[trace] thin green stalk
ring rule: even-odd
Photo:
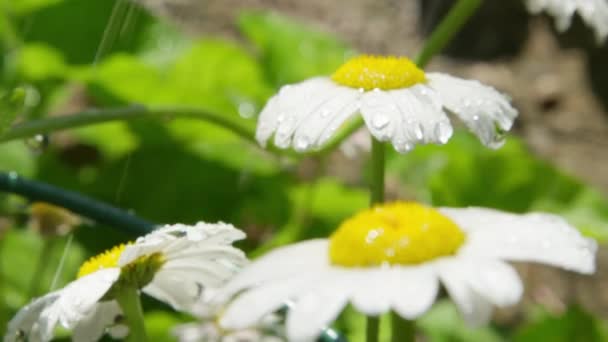
[[[415,326],[414,321],[404,319],[397,314],[391,311],[391,342],[413,342],[415,339]]]
[[[384,196],[385,164],[385,144],[379,141],[372,137],[372,150],[371,148],[372,168],[371,191],[370,205],[372,206],[378,203],[382,203],[384,200]]]
[[[142,306],[141,305],[139,293],[137,288],[128,286],[120,288],[116,295],[116,299],[120,306],[124,314],[126,323],[129,328],[129,334],[124,340],[128,342],[143,342],[147,341],[147,336],[144,322]]]
[[[0,192],[6,192],[19,195],[33,201],[45,202],[56,205],[93,220],[101,224],[137,235],[142,235],[151,231],[157,225],[117,208],[78,193],[59,188],[46,183],[26,179],[21,177],[16,172],[0,172]]]
[[[475,12],[481,4],[483,0],[459,0],[450,10],[448,14],[443,18],[441,22],[426,41],[424,46],[415,59],[415,63],[422,68],[430,61],[432,57],[441,51],[449,42],[453,37],[456,34],[460,31],[462,27]]]
[[[378,342],[379,340],[379,330],[380,316],[368,316],[366,320],[366,342]]]
[[[45,273],[46,267],[49,263],[48,261],[52,253],[55,242],[53,238],[50,237],[43,240],[43,245],[37,263],[35,267],[34,273],[30,281],[29,290],[28,292],[29,298],[33,298],[37,296],[40,285],[41,282]]]
[[[119,108],[87,110],[82,112],[66,115],[60,115],[32,121],[25,122],[14,126],[7,132],[0,136],[0,142],[26,138],[40,134],[46,134],[51,132],[120,120],[151,119],[162,119],[178,117],[182,117],[199,119],[216,124],[230,130],[244,139],[255,142],[253,130],[223,116],[193,108],[162,108],[150,109],[143,106],[129,106],[131,107]]]

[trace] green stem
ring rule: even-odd
[[[385,144],[379,141],[372,137],[372,148],[371,152],[372,164],[371,195],[370,204],[372,206],[378,203],[382,203],[384,200],[384,196],[385,164]]]
[[[441,51],[460,30],[481,4],[483,0],[459,0],[450,10],[428,39],[420,52],[415,59],[415,63],[422,68],[430,61],[432,57]]]
[[[125,340],[129,342],[143,342],[147,341],[147,338],[142,309],[138,288],[126,286],[121,288],[117,292],[115,297],[121,308],[125,317],[125,320],[129,328],[129,333]]]
[[[415,339],[415,326],[414,321],[404,319],[397,314],[391,311],[391,342],[413,342]]]
[[[56,131],[103,123],[120,120],[151,119],[162,119],[178,117],[182,117],[199,119],[210,122],[230,130],[244,139],[255,142],[253,130],[237,123],[234,121],[223,116],[193,108],[164,108],[150,109],[143,106],[131,106],[124,108],[119,108],[92,110],[88,110],[74,114],[64,115],[60,115],[22,123],[14,126],[7,132],[0,136],[0,142],[5,142],[10,140],[21,139],[41,134],[50,133]]]
[[[366,322],[366,342],[378,342],[379,338],[379,326],[380,316],[368,316]]]
[[[122,210],[104,203],[82,195],[78,193],[59,188],[52,185],[23,178],[14,172],[0,172],[0,192],[7,192],[20,195],[32,201],[37,201],[50,203],[67,209],[75,213],[91,219],[99,223],[137,235],[142,235],[148,233],[155,227],[154,223],[149,222]]]

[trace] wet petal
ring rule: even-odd
[[[508,98],[491,87],[474,80],[466,80],[439,73],[428,73],[429,86],[437,91],[445,108],[454,113],[466,124],[468,128],[478,136],[482,143],[491,148],[499,148],[504,142],[503,133],[510,130],[518,111],[512,107]]]
[[[440,208],[441,212],[448,216],[467,232],[467,242],[458,252],[462,255],[471,255],[481,257],[489,257],[517,261],[539,262],[582,273],[589,274],[595,272],[595,257],[597,245],[594,240],[583,237],[580,232],[570,225],[561,217],[549,214],[533,213],[523,215],[513,214],[485,208]]]

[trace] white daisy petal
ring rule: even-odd
[[[263,146],[274,132],[274,142],[277,147],[286,148],[292,144],[294,132],[302,123],[314,113],[318,113],[320,119],[321,110],[331,103],[334,98],[341,97],[344,93],[344,87],[338,87],[332,81],[325,77],[316,77],[294,85],[290,85],[282,87],[278,94],[271,99],[260,115],[258,122],[258,127],[256,133],[256,138]],[[319,136],[323,127],[314,125],[314,131],[311,135]]]
[[[118,316],[122,315],[122,311],[117,302],[112,300],[112,301],[99,302],[94,309],[75,325],[72,336],[72,341],[77,342],[83,342],[98,341],[104,333],[107,327],[114,324]]]
[[[577,11],[585,22],[594,29],[598,44],[601,44],[608,36],[608,3],[604,0],[527,0],[527,3],[529,11],[536,14],[545,11],[555,18],[556,27],[560,31],[565,31],[570,27],[574,13]]]
[[[217,294],[216,299],[222,301],[234,295],[245,288],[275,279],[281,279],[307,272],[307,270],[318,270],[323,268],[327,264],[328,256],[328,241],[323,239],[318,239],[301,242],[284,248],[279,248],[267,254],[260,258],[243,270],[237,275]]]
[[[108,269],[103,269],[80,278],[67,285],[60,293],[59,297],[49,306],[44,309],[41,314],[41,328],[46,334],[51,335],[57,323],[69,329],[74,327],[77,323],[89,314],[96,306],[100,300],[114,284],[120,275],[120,268],[110,268]]]
[[[470,285],[466,276],[471,272],[463,272],[464,265],[453,260],[446,260],[438,263],[439,277],[467,323],[473,326],[477,326],[485,324],[490,320],[492,311],[492,306],[490,302],[475,291]]]
[[[507,260],[539,262],[583,273],[593,273],[595,269],[595,257],[597,246],[595,241],[584,237],[563,219],[556,215],[535,213],[523,215],[512,214],[484,208],[468,208],[464,209],[448,208],[442,208],[441,212],[456,222],[459,226],[468,231],[467,244],[461,248],[458,254],[498,258]]]
[[[55,301],[59,296],[61,292],[55,291],[34,300],[19,311],[15,317],[8,323],[7,330],[4,337],[4,342],[16,342],[24,340],[24,339],[33,342],[51,341],[53,334],[49,334],[48,330],[40,329],[38,322],[41,312]]]
[[[222,317],[220,323],[222,326],[230,329],[242,329],[256,324],[266,315],[284,306],[289,299],[313,285],[320,276],[319,274],[308,274],[262,285],[252,289],[236,298],[233,303],[229,305]]]
[[[397,151],[402,153],[409,152],[417,143],[446,143],[452,134],[452,128],[447,116],[443,113],[437,92],[425,85],[416,85],[409,88],[389,91],[376,90],[363,94],[361,108],[361,112],[372,135],[381,142],[390,140]]]
[[[503,142],[502,132],[507,131],[511,128],[514,120],[518,113],[511,105],[508,98],[489,86],[484,85],[475,80],[466,80],[439,73],[427,73],[428,85],[437,91],[442,100],[444,106],[459,117],[480,139],[487,147],[496,148],[502,146]]]
[[[351,303],[357,310],[367,315],[373,316],[377,316],[389,310],[391,306],[391,301],[393,294],[388,287],[395,282],[395,272],[389,268],[385,269],[369,269],[361,268],[356,273],[346,274],[352,278],[350,282],[352,288]]]
[[[332,279],[331,274],[329,279],[316,284],[314,288],[298,298],[290,308],[287,317],[286,324],[287,336],[289,341],[311,341],[318,337],[325,327],[326,329],[337,317],[344,308],[348,301],[348,293],[344,291],[345,284],[338,274],[337,278]]]
[[[412,267],[398,270],[397,276],[392,284],[392,308],[402,317],[406,319],[414,319],[425,313],[432,305],[436,298],[439,287],[439,281],[434,271],[426,267]]]
[[[332,92],[330,99],[320,106],[313,108],[311,112],[307,115],[297,127],[294,135],[293,146],[297,152],[304,152],[313,148],[317,148],[331,137],[344,122],[357,112],[359,92],[350,88],[344,87],[337,87]]]

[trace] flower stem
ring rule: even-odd
[[[32,201],[38,201],[50,203],[64,208],[102,224],[128,232],[132,234],[139,235],[145,234],[151,231],[156,225],[115,207],[82,195],[78,193],[59,188],[48,184],[23,178],[14,172],[0,172],[0,192],[7,192],[20,195]]]
[[[384,200],[384,191],[385,169],[385,144],[379,141],[372,137],[372,147],[371,151],[372,165],[371,193],[370,204],[372,206],[378,203],[382,203]]]
[[[459,0],[450,10],[428,39],[420,52],[415,59],[415,63],[422,68],[429,62],[434,55],[440,52],[459,31],[481,4],[483,0]]]
[[[391,342],[413,342],[415,339],[415,326],[414,321],[404,319],[394,312],[391,312]]]
[[[379,340],[379,326],[380,316],[369,316],[367,317],[366,326],[366,342],[378,342]]]
[[[129,333],[125,340],[129,342],[143,342],[147,341],[147,337],[145,327],[139,293],[137,288],[129,286],[125,286],[120,288],[115,297],[121,308],[125,317],[126,322],[129,328]]]

